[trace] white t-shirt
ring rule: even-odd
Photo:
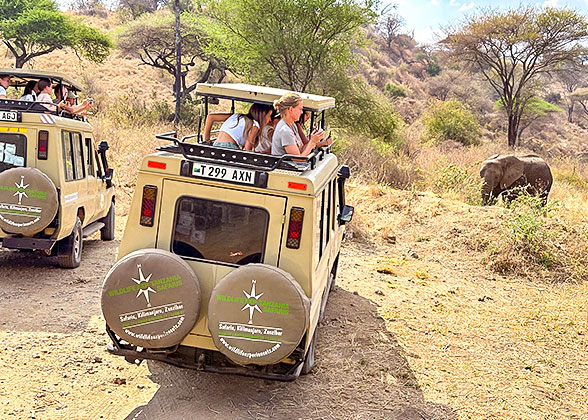
[[[274,131],[274,127],[270,125],[266,125],[268,126],[265,126],[261,134],[259,144],[255,147],[254,151],[259,153],[263,152],[268,149],[271,148],[272,144],[271,139]]]
[[[50,95],[44,91],[37,96],[37,102],[46,102],[53,103],[53,102]]]
[[[272,146],[271,153],[274,155],[282,155],[287,154],[284,146],[292,145],[296,145],[300,149],[303,144],[295,125],[291,126],[288,126],[286,122],[282,119],[278,123],[275,128],[272,141]]]
[[[33,92],[22,96],[20,99],[20,100],[25,101],[36,101],[36,94]]]
[[[2,86],[0,86],[0,95],[2,95],[6,96],[7,94],[6,89]]]
[[[242,148],[245,148],[246,139],[243,132],[245,127],[246,117],[238,118],[240,114],[233,114],[221,125],[220,130],[230,135],[233,140]],[[253,120],[253,126],[259,128],[257,121]]]

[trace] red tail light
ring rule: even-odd
[[[143,191],[142,200],[141,210],[140,225],[150,227],[154,226],[154,219],[156,202],[157,192],[157,187],[148,185],[143,187]]]
[[[37,158],[40,160],[47,160],[48,156],[48,142],[49,136],[48,131],[42,130],[38,132],[38,153]]]
[[[292,207],[290,213],[288,232],[287,240],[286,245],[287,248],[298,249],[300,246],[302,227],[303,226],[304,208]]]

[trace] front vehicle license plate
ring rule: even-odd
[[[1,121],[20,122],[20,116],[18,112],[6,111],[0,111],[0,119]]]
[[[192,175],[198,177],[209,178],[240,183],[249,184],[253,185],[255,182],[255,172],[256,171],[208,164],[198,163],[193,163]]]

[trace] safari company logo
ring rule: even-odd
[[[251,292],[243,291],[244,296],[217,295],[216,298],[218,302],[242,306],[241,311],[249,311],[249,319],[247,323],[219,321],[218,326],[219,341],[230,351],[248,359],[254,359],[266,356],[278,350],[282,344],[283,328],[270,326],[273,316],[266,316],[273,313],[279,317],[287,317],[289,313],[289,304],[262,299],[264,292],[256,291],[257,280],[251,279]],[[259,343],[259,348],[255,351],[250,351],[251,342]],[[253,324],[255,313],[259,313],[257,322],[264,326]]]
[[[42,208],[37,206],[27,205],[23,203],[24,199],[30,199],[47,200],[47,192],[29,189],[30,184],[25,182],[25,177],[20,175],[20,182],[14,182],[14,186],[0,185],[0,191],[13,192],[12,196],[16,197],[17,203],[12,203],[0,202],[0,219],[9,225],[17,227],[25,227],[33,225],[39,221],[42,214]]]
[[[184,302],[177,299],[177,292],[171,302],[153,306],[151,300],[152,294],[160,294],[183,285],[180,275],[174,275],[152,280],[153,272],[146,275],[141,264],[137,264],[137,276],[130,277],[130,281],[134,283],[128,286],[110,290],[106,292],[110,298],[119,298],[123,301],[119,305],[126,308],[138,306],[131,301],[144,300],[145,308],[119,314],[119,320],[124,330],[129,336],[141,339],[154,340],[163,338],[173,333],[183,324],[185,317]],[[166,301],[163,295],[160,300]]]

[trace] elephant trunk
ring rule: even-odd
[[[483,204],[486,205],[490,204],[490,202],[492,198],[492,193],[493,189],[492,188],[487,182],[484,182],[482,186],[481,193]]]

